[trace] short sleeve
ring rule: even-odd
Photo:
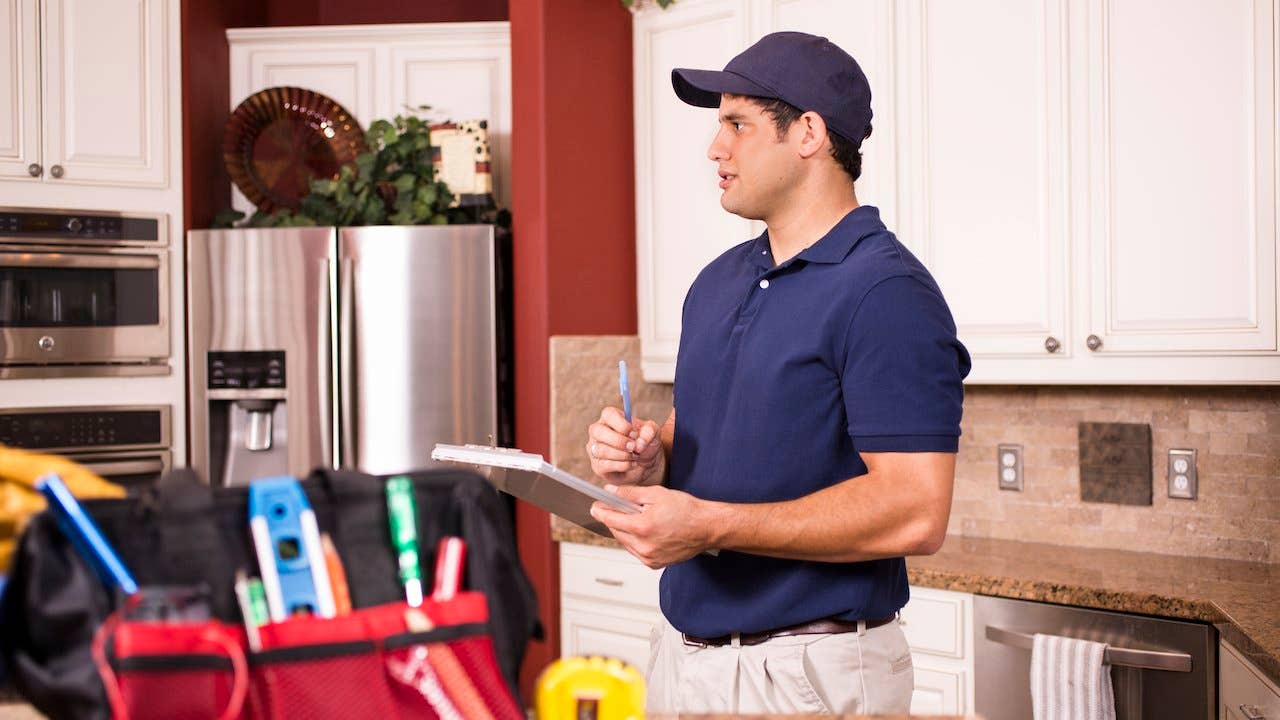
[[[943,298],[934,286],[912,276],[896,276],[879,282],[863,297],[850,320],[845,339],[841,384],[850,435],[858,452],[957,452],[963,399],[963,380],[970,368],[970,356],[956,336],[955,324]]]

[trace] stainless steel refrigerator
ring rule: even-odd
[[[304,476],[316,467],[338,467],[383,474],[430,467],[430,451],[437,442],[490,444],[507,440],[499,435],[499,267],[495,227],[487,225],[391,227],[255,229],[191,231],[187,239],[191,465],[213,484],[238,485],[273,473]]]

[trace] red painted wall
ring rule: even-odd
[[[635,334],[636,323],[630,14],[615,0],[512,0],[509,16],[506,0],[444,0],[412,3],[399,0],[183,0],[184,197],[187,228],[207,227],[215,212],[230,205],[229,181],[221,162],[220,142],[230,108],[227,27],[448,21],[511,20],[513,66],[513,212],[514,222],[517,445],[532,452],[549,453],[549,337],[554,334]],[[522,673],[521,692],[529,700],[536,674],[559,654],[559,566],[546,514],[522,503],[516,515],[521,556],[538,592],[547,642],[532,644]]]
[[[510,6],[513,76],[513,203],[515,268],[516,416],[517,444],[524,449],[545,454],[550,450],[548,339],[554,334],[634,334],[636,330],[631,32],[630,14],[615,0],[514,0]],[[517,524],[521,554],[538,590],[541,614],[548,631],[548,643],[533,645],[522,675],[522,688],[529,688],[537,672],[559,654],[559,603],[558,556],[553,552],[547,514],[522,503],[518,509]]]

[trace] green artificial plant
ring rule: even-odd
[[[282,208],[270,213],[257,211],[240,225],[251,227],[334,226],[369,225],[409,225],[490,222],[509,227],[509,214],[506,210],[477,212],[473,209],[450,208],[454,196],[445,183],[437,179],[432,160],[429,123],[415,115],[397,115],[393,120],[378,119],[372,123],[365,134],[369,150],[357,156],[353,162],[340,167],[337,178],[311,179],[309,192],[296,212]],[[212,227],[231,227],[246,217],[241,212],[228,209],[217,214]]]

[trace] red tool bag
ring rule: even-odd
[[[129,604],[112,595],[83,562],[47,512],[33,518],[21,540],[0,605],[0,655],[17,692],[42,712],[54,718],[300,718],[518,718],[524,715],[513,688],[528,639],[540,633],[532,587],[518,559],[507,506],[492,486],[472,472],[444,469],[409,474],[414,488],[423,578],[434,577],[434,550],[442,537],[461,537],[467,549],[460,593],[448,599],[426,599],[419,609],[407,606],[390,540],[383,479],[354,472],[317,472],[302,483],[320,527],[332,536],[346,571],[354,612],[329,619],[298,617],[259,627],[261,651],[250,652],[233,586],[237,568],[254,573],[257,564],[249,538],[246,489],[203,487],[188,472],[175,472],[145,496],[83,503],[141,587],[203,587],[211,620],[194,622],[131,619]]]
[[[247,653],[243,627],[219,622],[180,624],[120,621],[114,614],[96,636],[94,652],[116,720],[169,720],[187,718],[323,720],[327,718],[440,718],[444,720],[520,720],[524,716],[500,675],[487,629],[488,613],[484,596],[467,591],[445,601],[426,600],[418,609],[396,602],[329,619],[298,617],[260,627],[262,650]]]

